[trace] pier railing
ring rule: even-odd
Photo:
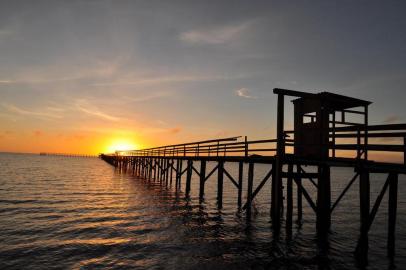
[[[277,139],[272,139],[248,141],[246,136],[243,140],[239,140],[243,137],[239,136],[240,137],[233,137],[188,143],[149,148],[140,150],[124,151],[116,151],[116,154],[127,156],[194,156],[198,157],[203,156],[244,156],[246,157],[254,155],[270,155],[275,153]]]
[[[336,127],[330,134],[330,142],[326,147],[331,151],[330,158],[343,157],[350,157],[359,160],[368,160],[368,152],[375,152],[398,153],[403,154],[403,163],[406,164],[406,124],[394,124],[390,125],[370,125],[366,127],[361,125],[357,126]],[[139,150],[123,151],[116,151],[115,155],[126,156],[169,156],[178,157],[187,156],[202,157],[206,156],[210,157],[233,156],[245,157],[256,156],[272,156],[276,155],[277,147],[277,139],[251,140],[250,142],[246,137],[239,136],[187,143],[148,148]],[[285,153],[293,153],[295,147],[301,147],[292,137],[293,131],[285,131],[284,146]],[[344,155],[336,152],[337,151],[353,152],[353,155],[349,154]]]

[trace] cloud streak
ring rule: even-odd
[[[251,26],[251,22],[245,22],[240,24],[234,25],[230,25],[212,28],[210,29],[192,30],[181,33],[179,37],[181,41],[192,44],[202,44],[215,45],[222,44],[230,42],[238,37]]]
[[[76,103],[76,109],[82,112],[92,116],[106,120],[115,122],[120,121],[120,118],[108,114],[101,111],[97,108],[93,106],[92,106],[85,100],[78,100]]]
[[[16,106],[12,104],[8,104],[4,103],[1,105],[8,111],[12,113],[24,116],[30,116],[42,118],[55,119],[59,119],[63,117],[63,116],[53,113],[38,111],[33,111],[24,109]]]
[[[255,99],[258,97],[250,95],[250,90],[246,88],[241,88],[236,90],[235,89],[235,94],[240,97],[250,99]]]

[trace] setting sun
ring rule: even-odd
[[[108,153],[112,153],[116,151],[121,151],[134,150],[139,149],[138,145],[134,143],[130,140],[126,139],[114,139],[106,148],[106,152]]]

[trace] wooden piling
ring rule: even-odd
[[[302,222],[303,211],[302,206],[302,197],[303,197],[302,193],[302,189],[300,188],[302,184],[302,179],[300,175],[301,170],[300,169],[300,165],[298,165],[296,166],[297,170],[296,183],[297,183],[296,187],[297,191],[297,224],[299,224],[299,226]]]
[[[389,188],[388,205],[388,256],[389,258],[393,258],[395,254],[395,238],[396,224],[397,208],[397,204],[398,182],[398,174],[394,173],[391,173],[390,178]]]
[[[272,177],[271,206],[271,212],[272,226],[274,230],[274,231],[278,232],[280,229],[281,208],[282,180],[282,166],[280,158],[277,157],[274,164],[274,169],[272,173]]]
[[[239,163],[238,178],[238,197],[237,199],[238,209],[241,210],[242,204],[242,194],[243,176],[243,170],[244,164],[241,160]]]
[[[247,199],[246,206],[247,204],[246,213],[246,218],[248,222],[251,220],[252,210],[252,199],[253,201],[252,195],[253,187],[254,169],[254,163],[250,161],[248,170],[247,193]]]
[[[187,169],[186,174],[187,172],[186,183],[186,196],[189,197],[190,195],[191,184],[192,170],[193,162],[192,160],[188,160],[187,163]]]
[[[319,236],[325,236],[330,228],[331,222],[331,214],[330,210],[331,206],[331,189],[330,168],[328,165],[322,165],[318,167],[318,172],[317,197],[317,211],[316,215],[317,217],[316,226]]]
[[[288,237],[290,237],[292,233],[292,227],[293,207],[293,201],[292,186],[293,168],[293,164],[290,163],[288,166],[287,188],[286,193],[286,197],[287,201],[286,206],[287,207],[286,212],[286,232]]]
[[[356,254],[358,259],[362,265],[366,265],[368,260],[368,232],[369,224],[370,202],[370,186],[369,173],[366,169],[361,169],[360,173],[359,186],[360,211],[360,234],[359,241],[357,247]]]
[[[220,160],[218,163],[218,176],[217,195],[217,204],[219,209],[222,209],[223,203],[223,187],[224,169],[224,161]]]
[[[200,201],[202,201],[204,197],[205,189],[206,166],[206,162],[205,160],[201,160],[200,165],[200,176],[199,197]]]

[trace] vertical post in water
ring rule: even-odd
[[[278,233],[280,229],[281,208],[282,196],[282,172],[284,153],[285,149],[284,142],[284,94],[278,94],[277,113],[277,153],[276,158],[274,164],[273,176],[272,181],[271,214],[272,224],[274,231]]]
[[[152,178],[153,164],[153,160],[152,156],[149,160],[149,178],[148,176],[149,182]]]
[[[330,167],[327,165],[322,165],[318,167],[318,174],[317,197],[317,233],[321,236],[325,236],[330,228],[331,222],[331,216],[330,212],[331,204],[331,190],[330,171]]]
[[[165,173],[165,185],[168,186],[169,182],[169,169],[170,163],[168,158],[166,158],[166,162]]]
[[[241,210],[242,204],[242,194],[243,176],[243,168],[244,164],[243,161],[240,161],[239,164],[238,184],[238,209]]]
[[[184,160],[180,159],[179,172],[178,177],[179,175],[178,180],[178,187],[180,190],[181,186],[182,175],[183,167],[183,161]]]
[[[136,158],[134,157],[132,157],[132,173],[135,174],[135,166],[136,162],[135,164]]]
[[[217,198],[218,208],[221,209],[222,209],[223,201],[223,186],[224,168],[224,161],[222,160],[221,159],[218,163],[218,177],[217,194]]]
[[[395,238],[396,224],[397,208],[397,204],[398,182],[398,174],[394,173],[391,173],[389,177],[390,177],[389,182],[388,215],[388,256],[389,258],[393,258],[395,254]]]
[[[170,186],[172,186],[173,178],[173,169],[174,159],[172,158],[170,162]]]
[[[251,219],[252,203],[253,198],[252,197],[253,184],[254,172],[254,164],[253,162],[249,162],[248,175],[247,198],[246,207],[247,205],[246,212],[246,217],[248,223]]]
[[[200,201],[202,201],[204,197],[205,187],[206,168],[206,162],[205,160],[201,160],[200,169],[200,180],[199,197]]]
[[[365,170],[366,169],[361,168],[359,182],[359,187],[360,209],[360,236],[359,241],[357,247],[356,254],[362,265],[366,265],[368,258],[368,230],[369,224],[370,202],[370,186],[369,171]]]
[[[302,183],[302,179],[300,175],[300,165],[297,165],[296,183],[297,193],[297,223],[300,224],[302,223],[303,210],[302,207],[302,191],[301,187]]]
[[[292,225],[293,207],[293,203],[292,188],[293,168],[293,164],[290,163],[288,166],[287,188],[287,201],[286,220],[286,231],[288,236],[290,237],[292,233]]]
[[[155,157],[153,160],[154,164],[153,162],[154,165],[153,170],[153,176],[154,174],[153,178],[155,182],[156,179],[157,173],[157,160]]]
[[[186,186],[186,196],[189,197],[190,193],[191,184],[192,170],[193,162],[192,160],[188,160],[187,163],[187,169]]]

